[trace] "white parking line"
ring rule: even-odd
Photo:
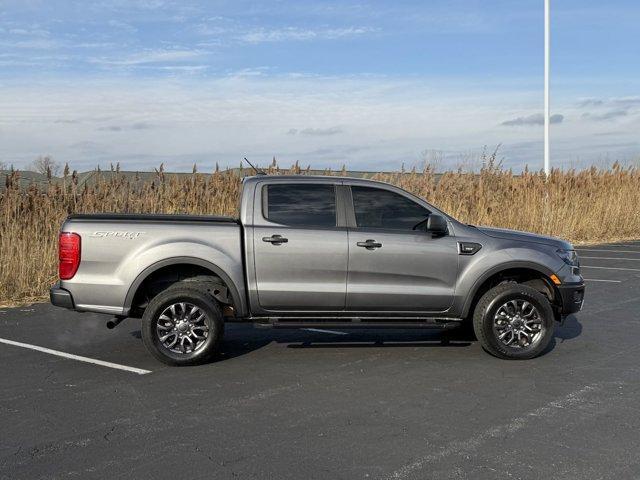
[[[621,280],[617,280],[601,279],[592,279],[584,278],[585,281],[600,282],[617,283],[621,283]]]
[[[345,335],[349,334],[347,332],[343,332],[328,330],[312,328],[304,328],[304,330],[310,331],[314,332],[327,333],[338,335]]]
[[[581,265],[580,268],[584,268],[603,269],[612,270],[633,271],[640,271],[640,269],[636,268],[632,268],[614,267],[594,266]]]
[[[623,260],[640,261],[640,258],[632,258],[618,257],[620,258],[612,257],[600,257],[584,256],[580,256],[581,259],[587,259],[608,260]]]
[[[448,457],[461,458],[470,458],[483,448],[484,444],[494,440],[501,441],[532,425],[547,423],[551,424],[568,411],[583,411],[590,407],[593,409],[600,408],[599,403],[591,398],[607,388],[611,391],[615,388],[622,388],[622,382],[613,382],[614,387],[606,383],[596,383],[588,385],[561,398],[552,401],[523,415],[510,419],[507,423],[496,425],[463,440],[453,440],[447,444],[435,448],[431,445],[427,445],[427,453],[386,476],[386,480],[427,477],[430,467]],[[427,470],[420,475],[420,470]]]
[[[578,252],[583,251],[597,252],[618,253],[635,253],[640,254],[640,250],[623,250],[601,249],[587,249],[577,248]]]
[[[141,375],[152,373],[151,371],[100,360],[90,358],[59,351],[47,348],[15,341],[2,338],[0,338],[0,343],[2,343],[10,345],[29,349],[65,358],[98,365],[101,366],[127,371]]]

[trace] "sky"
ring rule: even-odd
[[[163,162],[167,170],[189,171],[196,162],[200,171],[239,165],[242,156],[265,166],[274,156],[283,167],[297,162],[317,168],[347,168],[353,170],[391,170],[434,163],[437,169],[477,167],[480,152],[497,150],[504,166],[517,170],[542,168],[543,144],[543,0],[316,1],[300,0],[265,1],[63,0],[0,0],[0,163],[23,168],[42,154],[82,171],[119,162],[125,170],[149,170]],[[640,163],[640,1],[552,0],[552,166],[566,168]]]

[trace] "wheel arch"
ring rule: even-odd
[[[465,318],[469,317],[480,298],[484,293],[494,286],[502,282],[515,280],[519,283],[528,284],[547,296],[552,303],[559,297],[559,293],[556,287],[550,279],[550,276],[554,274],[552,270],[544,265],[532,262],[520,261],[502,263],[495,266],[483,273],[481,277],[477,279],[466,297],[463,307],[461,316]]]
[[[238,317],[245,316],[246,308],[245,300],[240,293],[240,290],[229,275],[220,267],[208,261],[199,258],[184,256],[163,259],[153,264],[148,266],[140,272],[130,286],[126,295],[123,310],[123,315],[129,315],[132,309],[134,300],[147,279],[148,279],[155,273],[167,267],[174,267],[185,266],[198,267],[205,270],[218,277],[222,280],[229,291],[230,296]]]

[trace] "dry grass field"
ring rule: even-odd
[[[561,237],[580,243],[640,238],[640,170],[636,168],[623,168],[617,165],[607,170],[555,171],[547,178],[539,172],[526,171],[518,176],[489,162],[478,174],[451,171],[437,177],[432,168],[427,167],[424,171],[376,174],[372,178],[395,184],[422,197],[463,222],[524,230]],[[210,214],[235,215],[241,178],[235,172],[216,172],[212,175],[193,174],[167,178],[160,167],[152,181],[117,174],[99,177],[92,184],[79,187],[76,175],[66,175],[61,183],[52,183],[45,187],[33,185],[25,190],[17,187],[19,172],[6,176],[6,190],[0,192],[0,304],[15,304],[45,298],[57,275],[57,234],[62,221],[69,213],[114,212]],[[288,170],[271,167],[270,174],[291,173],[304,174],[308,172],[295,166]],[[338,176],[342,172],[326,172]]]

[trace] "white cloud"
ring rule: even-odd
[[[129,23],[118,20],[112,19],[107,22],[107,24],[111,27],[113,27],[130,33],[134,33],[138,31],[136,27],[135,27]]]
[[[630,96],[626,97],[620,97],[612,99],[611,101],[616,104],[621,105],[628,107],[636,106],[640,106],[640,96]]]
[[[285,166],[296,161],[318,168],[339,168],[344,164],[353,169],[394,169],[420,163],[423,150],[445,151],[443,166],[453,167],[482,149],[501,143],[506,167],[522,168],[526,162],[536,169],[542,162],[542,127],[536,124],[526,128],[506,128],[500,125],[501,118],[528,118],[540,109],[538,91],[511,91],[504,85],[477,85],[471,90],[467,82],[419,78],[402,80],[381,77],[237,76],[146,81],[132,80],[91,81],[27,86],[5,83],[0,91],[0,142],[3,146],[3,160],[21,166],[46,152],[80,170],[119,161],[124,168],[149,169],[163,161],[168,169],[188,169],[196,161],[204,171],[218,162],[223,166],[236,166],[244,155],[265,165],[275,155]],[[577,107],[577,99],[556,107],[571,119],[552,129],[552,159],[555,164],[569,166],[597,161],[604,155],[623,160],[631,158],[640,150],[636,132],[640,130],[638,115],[629,115],[617,122],[597,122],[580,118],[585,109]]]
[[[539,126],[544,125],[544,116],[538,113],[527,116],[522,116],[502,122],[501,125],[504,126]],[[560,114],[552,114],[549,119],[551,124],[558,124],[563,122],[564,116]]]
[[[581,100],[577,105],[579,109],[584,110],[580,117],[584,120],[602,122],[607,122],[628,121],[626,117],[632,117],[640,114],[640,96],[625,96],[623,97],[599,98],[590,98]]]
[[[124,58],[102,57],[90,59],[94,63],[115,66],[132,66],[148,64],[157,64],[183,62],[192,60],[202,56],[204,52],[197,50],[170,49],[166,50],[150,50],[132,54]]]
[[[35,38],[19,37],[21,39],[15,40],[17,39],[0,40],[0,47],[4,47],[10,49],[33,50],[50,50],[58,48],[62,45],[59,41],[47,38],[33,37]]]
[[[582,115],[582,118],[600,121],[614,120],[620,117],[625,117],[628,115],[628,111],[625,109],[619,109],[615,110],[611,110],[601,113],[591,113],[587,112]]]
[[[298,130],[294,128],[290,129],[287,133],[291,135],[299,135],[322,136],[326,136],[335,135],[343,132],[343,128],[336,126],[332,127],[324,128],[306,128]]]
[[[358,36],[373,32],[374,29],[367,27],[330,28],[324,29],[305,29],[297,27],[286,27],[277,29],[267,29],[261,28],[239,35],[239,39],[244,42],[253,44],[269,42],[296,41],[321,40],[332,40],[341,38]]]
[[[420,162],[420,152],[429,149],[451,151],[451,157],[499,143],[512,144],[535,140],[539,136],[535,130],[508,130],[488,124],[487,118],[508,118],[513,110],[531,102],[532,96],[526,92],[506,97],[503,93],[489,95],[481,90],[470,92],[467,85],[438,87],[423,79],[397,80],[375,77],[276,77],[267,75],[210,79],[158,81],[100,81],[28,87],[13,85],[0,89],[0,137],[5,159],[18,165],[26,163],[45,151],[62,161],[68,161],[77,169],[93,168],[96,164],[120,161],[124,168],[150,168],[163,160],[169,169],[196,162],[207,168],[215,163],[234,166],[244,156],[266,161],[275,155],[285,163],[299,161],[320,168],[339,168],[346,163],[350,168],[391,169]],[[536,153],[535,148],[514,161],[530,161]],[[93,153],[84,148],[93,144],[101,146]],[[132,128],[136,124],[154,128]],[[287,134],[294,126],[296,134]]]
[[[97,128],[100,131],[118,132],[132,130],[145,130],[153,128],[153,125],[145,122],[139,122],[128,125],[110,125]]]

